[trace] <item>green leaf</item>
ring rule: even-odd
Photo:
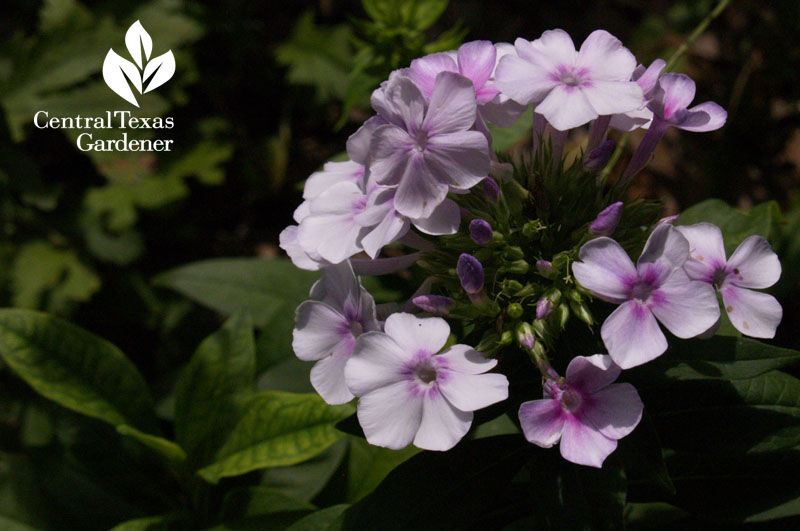
[[[157,285],[175,290],[195,301],[227,316],[239,309],[245,309],[252,316],[256,326],[263,326],[276,316],[278,312],[286,312],[288,305],[308,298],[308,291],[319,275],[298,269],[287,259],[234,258],[208,260],[186,265],[158,275],[154,280]]]
[[[302,14],[298,19],[289,38],[276,49],[276,58],[279,63],[290,68],[286,78],[292,83],[315,86],[318,99],[322,102],[335,98],[341,100],[345,99],[348,82],[348,77],[353,65],[353,51],[350,45],[352,31],[348,25],[342,24],[327,28],[319,27],[314,24],[313,12],[309,10]]]
[[[664,446],[680,452],[725,454],[725,455],[776,451],[800,446],[800,380],[781,371],[773,371],[750,379],[736,380],[697,380],[675,381],[663,386],[646,389],[643,398],[656,424]]]
[[[335,443],[324,451],[308,460],[298,464],[290,466],[269,468],[264,473],[261,480],[263,486],[279,490],[285,494],[296,499],[307,501],[312,500],[326,485],[343,460],[348,448],[348,440],[344,439]]]
[[[227,321],[223,327],[202,342],[178,379],[175,389],[175,428],[176,440],[192,458],[191,466],[206,464],[223,443],[241,414],[242,403],[253,391],[255,376],[255,348],[251,318],[245,313],[237,313]]]
[[[422,452],[395,468],[375,490],[345,512],[344,529],[422,529],[434,527],[440,529],[492,529],[501,526],[498,517],[507,508],[518,504],[529,505],[526,489],[521,485],[517,488],[512,487],[512,479],[522,468],[534,448],[520,436],[500,436],[482,439],[464,441],[448,452]]]
[[[531,132],[533,124],[533,108],[529,106],[528,108],[513,125],[503,128],[497,127],[489,124],[488,127],[492,135],[492,150],[499,152],[506,152],[522,140]]]
[[[404,8],[408,10],[408,19],[410,27],[422,31],[434,24],[443,13],[450,0],[414,0],[410,2],[405,2],[401,4]]]
[[[688,225],[703,222],[709,222],[719,226],[722,231],[726,251],[729,256],[744,239],[751,235],[759,235],[768,239],[772,237],[775,226],[783,221],[778,204],[774,201],[762,203],[752,208],[748,211],[743,211],[733,208],[722,200],[710,199],[693,206],[683,212],[675,225]]]
[[[287,495],[278,489],[262,486],[243,487],[230,490],[226,495],[223,501],[222,513],[225,520],[249,516],[279,512],[316,510],[315,506],[305,501],[296,499]]]
[[[65,407],[86,415],[97,418],[116,426],[127,424],[148,432],[155,431],[154,403],[146,384],[134,365],[112,344],[67,322],[42,313],[26,310],[0,309],[0,358],[37,392]]]
[[[393,450],[371,445],[361,438],[351,437],[350,442],[350,451],[347,480],[347,501],[353,503],[363,498],[375,489],[392,470],[421,451],[413,446],[400,450]]]
[[[296,522],[286,529],[289,531],[333,531],[339,528],[335,526],[342,516],[344,512],[349,506],[345,504],[339,504],[321,510],[306,516]]]
[[[663,375],[672,379],[703,379],[712,378],[734,380],[752,378],[773,370],[785,367],[800,361],[800,352],[767,344],[753,339],[716,336],[707,340],[696,339],[675,341],[664,355],[642,367],[626,374],[632,375],[637,381],[637,385],[645,386]]]
[[[349,405],[329,406],[317,395],[301,395],[279,392],[267,392],[255,396],[248,401],[245,412],[224,444],[216,454],[216,462],[201,469],[198,474],[211,483],[217,483],[221,478],[239,475],[262,468],[295,464],[317,455],[343,436],[334,427],[335,423],[353,413],[353,407]]]
[[[110,531],[161,531],[175,528],[174,524],[188,519],[186,515],[177,513],[168,513],[170,514],[152,516],[134,519],[123,522],[113,527]]]
[[[186,453],[182,448],[173,442],[160,437],[142,432],[130,426],[125,425],[121,425],[116,428],[119,434],[130,437],[136,440],[146,447],[155,452],[169,464],[176,467],[181,465],[186,459]]]
[[[64,313],[74,303],[87,301],[100,287],[100,280],[97,275],[80,261],[74,251],[66,249],[59,249],[44,241],[33,241],[23,245],[16,256],[11,274],[12,302],[13,306],[36,309],[44,309],[53,313]]]

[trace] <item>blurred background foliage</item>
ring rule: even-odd
[[[642,63],[670,55],[715,4],[710,0],[564,0],[557,2],[450,0],[330,0],[287,2],[136,0],[11,0],[3,3],[0,27],[0,306],[38,309],[60,315],[116,344],[145,376],[163,420],[172,419],[175,398],[169,391],[200,341],[223,323],[213,308],[224,313],[236,292],[197,293],[191,279],[259,275],[265,259],[280,256],[277,239],[301,198],[301,182],[327,160],[341,155],[347,137],[370,115],[369,94],[391,71],[426,53],[454,49],[464,40],[483,39],[511,42],[517,37],[534,38],[547,28],[562,27],[579,43],[591,30],[602,27],[622,39]],[[784,324],[800,320],[800,83],[800,3],[794,0],[736,0],[673,67],[698,81],[697,101],[714,100],[729,110],[728,124],[719,132],[703,135],[670,131],[630,193],[663,200],[667,216],[713,196],[744,209],[774,199],[782,209],[770,238],[781,257],[785,271],[777,290],[785,311]],[[132,515],[153,514],[174,492],[136,492],[137,477],[119,482],[113,471],[134,469],[143,476],[152,464],[141,458],[134,467],[114,462],[119,449],[88,447],[93,431],[108,429],[43,400],[0,366],[0,514],[26,524],[50,528],[39,508],[49,502],[37,484],[46,476],[45,493],[80,484],[73,498],[62,498],[65,519],[58,526],[83,525],[92,514],[80,502],[92,495],[104,512],[92,524],[101,529]],[[152,36],[157,54],[172,48],[178,67],[172,81],[143,99],[139,116],[174,116],[173,130],[128,132],[136,138],[174,138],[175,150],[169,153],[80,152],[75,146],[76,130],[35,129],[32,114],[43,109],[56,116],[95,116],[124,107],[99,74],[108,48],[122,49],[125,30],[138,18]],[[354,438],[289,471],[273,468],[257,481],[266,485],[280,485],[321,506],[358,499],[371,490],[392,466],[410,455],[385,455]],[[260,389],[307,392],[309,367],[293,359],[289,345],[293,310],[316,276],[295,272],[285,261],[273,261],[271,274],[287,281],[250,308],[256,327],[257,382]],[[774,343],[800,349],[796,327],[783,324]],[[369,285],[379,301],[393,300],[402,288],[389,283]],[[495,147],[512,150],[520,137],[497,137]],[[349,466],[348,485],[341,485],[334,471]],[[249,262],[226,262],[222,257],[258,257]],[[174,269],[185,264],[210,258],[223,260]],[[345,452],[357,457],[342,465]],[[618,169],[632,152],[628,146]]]

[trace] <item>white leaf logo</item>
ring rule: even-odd
[[[122,57],[110,49],[104,61],[103,68],[103,77],[107,85],[118,95],[135,106],[139,107],[135,94],[131,88],[131,84],[140,94],[149,92],[159,87],[168,81],[174,75],[176,67],[174,56],[171,50],[150,60],[153,45],[151,37],[144,28],[138,19],[128,30],[125,37],[125,43],[133,62]]]

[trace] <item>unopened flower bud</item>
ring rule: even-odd
[[[447,315],[451,309],[455,306],[455,301],[449,297],[437,295],[421,295],[412,299],[412,303],[419,308],[427,312],[437,315]]]
[[[586,171],[594,173],[599,172],[604,169],[613,154],[615,147],[615,142],[612,140],[606,140],[588,153],[584,159],[584,162],[583,166]]]
[[[503,258],[507,260],[519,260],[524,258],[524,253],[520,247],[516,246],[509,246],[504,249],[503,254]]]
[[[500,345],[505,345],[510,344],[513,340],[513,335],[511,331],[510,330],[506,330],[501,334],[499,342]]]
[[[478,245],[483,245],[491,241],[493,236],[493,231],[491,225],[486,221],[482,219],[475,219],[470,222],[469,231],[471,239]]]
[[[540,231],[544,228],[539,220],[533,220],[527,222],[523,225],[522,232],[525,237],[531,239],[538,237]]]
[[[518,303],[512,303],[508,305],[506,310],[506,314],[513,319],[518,319],[523,315],[524,311],[522,305]]]
[[[462,253],[458,260],[456,271],[462,287],[470,295],[474,295],[480,293],[483,288],[484,282],[484,272],[481,263],[474,257],[466,253]]]
[[[546,260],[539,260],[536,262],[536,266],[538,273],[546,278],[552,278],[555,272],[553,266],[551,262]]]
[[[515,261],[508,263],[503,267],[503,271],[507,273],[516,274],[525,274],[529,271],[530,267],[528,263],[524,260],[515,260]]]
[[[483,192],[487,199],[492,202],[497,202],[501,193],[500,188],[496,181],[489,177],[485,177],[482,182],[482,186]]]
[[[537,319],[532,322],[531,325],[536,335],[542,338],[546,336],[545,323],[542,321]]]
[[[570,316],[570,312],[569,308],[565,302],[556,307],[557,320],[561,329],[565,328],[569,320]]]
[[[509,294],[514,295],[519,291],[523,289],[523,285],[519,281],[512,279],[504,279],[502,282],[502,291]]]
[[[608,236],[612,235],[620,221],[622,214],[623,206],[623,202],[615,202],[604,209],[599,213],[597,217],[589,226],[589,233],[595,236]]]
[[[523,322],[517,326],[516,333],[516,340],[521,346],[527,350],[533,349],[535,344],[535,340],[534,333],[533,329],[529,323]]]
[[[536,309],[536,318],[540,320],[548,317],[552,312],[554,307],[553,302],[546,298],[543,298],[538,301]]]
[[[573,313],[582,321],[591,327],[594,323],[594,320],[592,314],[584,304],[573,302],[575,301],[570,301],[570,307]]]

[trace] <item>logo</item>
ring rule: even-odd
[[[103,77],[107,85],[118,95],[133,105],[139,107],[135,94],[131,87],[135,88],[139,94],[145,94],[159,87],[168,81],[175,73],[175,60],[171,50],[150,60],[153,44],[152,39],[138,19],[126,32],[125,43],[129,53],[134,62],[129,61],[116,53],[113,49],[109,49],[103,64]]]

